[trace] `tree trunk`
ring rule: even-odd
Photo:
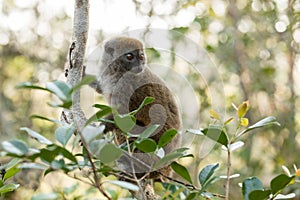
[[[88,34],[89,12],[89,0],[75,0],[74,16],[73,29],[72,44],[70,48],[70,53],[68,65],[67,69],[67,83],[72,87],[79,83],[81,79],[82,75],[82,69],[84,61],[87,39]],[[85,115],[81,108],[80,103],[80,90],[76,90],[73,94],[72,100],[73,102],[71,110],[64,110],[64,120],[68,123],[74,123],[78,132],[84,127],[86,120]]]

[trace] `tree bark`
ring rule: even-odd
[[[75,0],[74,16],[73,29],[72,44],[70,48],[70,53],[68,65],[67,70],[67,83],[72,87],[79,83],[82,77],[82,69],[84,61],[87,39],[88,35],[89,17],[89,0]],[[63,120],[69,123],[74,123],[78,131],[82,130],[84,126],[86,121],[86,117],[80,106],[80,90],[76,90],[73,94],[72,100],[73,102],[72,106],[70,110],[64,110],[64,114]]]

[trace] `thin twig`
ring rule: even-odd
[[[94,187],[94,184],[83,179],[79,178],[80,177],[69,175],[71,174],[66,174],[68,177],[78,180],[81,182]]]
[[[124,180],[126,180],[134,182],[135,180],[130,174],[123,172],[119,173],[111,172],[107,172],[111,175],[113,175],[119,179]]]
[[[140,190],[140,194],[142,195],[142,199],[146,200],[145,193],[144,195],[144,190],[139,179],[138,179],[136,175],[135,170],[134,163],[133,165],[132,159],[130,159],[130,163],[132,168],[132,173],[133,177],[135,180],[135,181],[137,184]],[[127,145],[128,153],[130,156],[130,158],[133,157],[130,147],[129,141],[127,137],[126,136],[126,141]]]
[[[195,190],[198,190],[194,185],[185,183],[183,182],[172,178],[164,175],[164,174],[158,171],[157,171],[160,175],[169,180],[179,184],[184,185],[184,186],[189,187]]]
[[[87,153],[87,155],[88,159],[91,164],[91,166],[93,173],[95,183],[95,187],[97,187],[100,192],[108,199],[111,200],[110,196],[104,191],[101,184],[99,180],[100,180],[99,175],[98,177],[97,169],[93,161],[92,157],[93,157],[88,147],[88,145],[83,136],[81,131],[79,131],[79,133],[83,147],[86,149]]]
[[[229,200],[229,196],[230,184],[230,177],[231,161],[231,153],[229,147],[227,149],[227,172],[225,191],[226,192],[225,199],[228,200]]]

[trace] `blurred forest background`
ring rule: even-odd
[[[232,103],[238,105],[245,100],[250,100],[251,109],[247,116],[252,124],[266,116],[276,116],[282,127],[272,127],[260,129],[258,133],[249,136],[246,141],[246,147],[234,152],[233,165],[233,172],[241,173],[242,179],[234,181],[232,191],[243,178],[251,176],[259,176],[266,184],[276,174],[282,171],[281,166],[285,165],[292,169],[293,163],[300,167],[300,48],[300,1],[294,0],[186,0],[177,1],[173,0],[124,0],[120,1],[112,0],[90,0],[90,25],[87,54],[92,51],[104,40],[113,35],[117,35],[127,30],[132,30],[146,27],[179,31],[192,40],[207,51],[210,58],[217,67],[222,79],[226,101],[223,103],[230,116],[234,111]],[[45,86],[46,82],[52,81],[63,77],[66,58],[72,34],[73,1],[49,0],[0,0],[0,127],[0,141],[15,138],[20,138],[32,142],[22,135],[18,128],[26,126],[46,135],[52,135],[55,128],[52,123],[30,118],[33,113],[54,118],[59,118],[60,111],[46,106],[51,97],[39,91],[17,90],[15,86],[22,82],[28,81]],[[191,84],[194,92],[199,96],[199,104],[200,126],[206,126],[210,123],[209,112],[211,104],[206,85],[201,83],[197,74],[188,73],[184,75]],[[190,170],[199,169],[206,163],[223,162],[224,157],[219,147],[204,158],[195,158],[199,162],[194,166],[190,166]],[[151,61],[165,59],[159,53],[149,55]],[[180,60],[174,59],[171,64],[175,66],[180,64]],[[98,94],[97,98],[102,101]]]

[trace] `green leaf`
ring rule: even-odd
[[[99,108],[102,110],[98,111],[93,115],[86,121],[86,125],[87,125],[94,121],[99,121],[100,118],[108,114],[112,113],[112,111],[111,107],[103,105],[98,104],[94,105],[94,107]]]
[[[40,152],[40,159],[43,161],[48,163],[48,164],[52,162],[55,158],[55,157],[59,155],[59,150],[58,152],[57,148],[52,149],[48,148],[46,149],[41,149]]]
[[[25,162],[27,163],[21,163],[18,168],[23,169],[36,169],[43,170],[47,169],[48,166],[37,163]]]
[[[213,126],[209,126],[211,127],[207,128],[202,131],[204,134],[205,135],[211,139],[223,145],[227,146],[228,144],[228,138],[226,134],[221,127]]]
[[[130,115],[134,115],[146,105],[150,104],[150,103],[154,102],[155,98],[151,97],[146,97],[143,101],[138,108],[139,109],[133,110],[135,111],[130,112]]]
[[[231,117],[225,121],[224,124],[225,125],[229,124],[232,120],[235,120],[233,119],[235,118]]]
[[[70,90],[70,94],[71,93],[79,89],[84,85],[87,85],[93,82],[94,81],[96,81],[96,77],[91,75],[87,75],[83,77],[81,81]]]
[[[185,188],[181,187],[178,187],[178,188],[175,192],[171,194],[171,199],[176,199],[180,198],[181,194],[185,191]]]
[[[70,100],[71,101],[66,101],[61,104],[62,103],[51,102],[47,104],[50,106],[56,108],[64,108],[69,109],[72,105],[72,101]]]
[[[221,177],[219,176],[213,176],[212,178],[208,179],[208,180],[203,187],[202,186],[200,191],[202,195],[205,191],[206,191],[209,186],[221,179]]]
[[[41,193],[43,194],[38,194],[33,196],[31,199],[32,200],[55,200],[59,198],[59,194],[57,193],[46,193],[48,194]]]
[[[116,124],[123,132],[127,133],[134,127],[136,123],[136,119],[132,116],[128,114],[121,115],[117,114],[116,116],[115,114],[114,120]]]
[[[50,82],[46,84],[46,88],[54,94],[61,100],[64,102],[68,102],[71,101],[71,90],[70,86],[66,83],[62,81],[53,81],[55,82]]]
[[[16,190],[16,189],[21,185],[17,184],[9,183],[11,184],[7,184],[1,187],[0,188],[0,194],[2,194]]]
[[[203,191],[205,192],[201,192],[201,196],[205,197],[207,199],[216,199],[216,198],[215,194],[213,194],[209,192]]]
[[[6,169],[7,170],[14,167],[20,163],[21,161],[21,159],[17,158],[13,158],[10,162],[4,165],[0,165],[0,169]]]
[[[25,157],[29,159],[27,160],[34,161],[38,158],[39,158],[40,154],[40,149],[37,149],[32,148],[28,149],[30,150],[29,154]]]
[[[64,146],[65,146],[71,137],[74,133],[75,131],[75,127],[73,126],[69,126],[65,125],[56,129],[55,133],[55,137],[58,142],[59,142]]]
[[[166,131],[160,138],[158,142],[158,148],[160,148],[168,144],[177,134],[178,133],[177,130],[173,129],[170,129]]]
[[[261,181],[256,177],[250,177],[248,178],[243,181],[242,188],[242,192],[245,199],[246,200],[250,200],[249,195],[252,191],[259,190],[263,191],[263,185]]]
[[[112,120],[107,119],[103,118],[98,119],[99,122],[108,123],[114,124],[116,123]]]
[[[77,163],[77,160],[75,156],[70,152],[66,149],[61,147],[58,147],[60,151],[60,154],[64,156],[66,158],[74,162],[75,163]]]
[[[171,193],[175,193],[180,187],[179,185],[175,185],[174,183],[161,182],[163,183],[161,183],[164,189],[171,192]]]
[[[277,193],[286,187],[295,177],[296,176],[292,176],[290,177],[284,174],[281,174],[271,180],[271,184],[270,184],[272,192],[272,194],[276,194]]]
[[[43,136],[36,132],[26,127],[23,127],[19,129],[25,131],[29,134],[27,135],[31,136],[34,140],[35,139],[41,143],[44,144],[48,145],[53,144],[52,142]]]
[[[106,140],[102,139],[98,140],[94,140],[90,142],[89,143],[89,147],[92,154],[96,156],[100,156],[98,154],[105,144],[107,144]]]
[[[185,200],[191,200],[198,199],[198,193],[197,192],[193,192],[191,193],[187,196]]]
[[[112,167],[105,165],[101,165],[101,167],[96,170],[101,173],[102,173],[106,176],[110,175],[110,172],[115,172],[117,171],[112,168]]]
[[[184,155],[180,158],[185,158],[189,157],[194,158],[194,155],[192,154],[186,154]]]
[[[48,169],[44,171],[44,176],[45,176],[50,173],[54,171],[56,171],[52,168],[48,168]]]
[[[244,134],[245,133],[257,128],[263,127],[269,125],[276,125],[280,126],[280,125],[277,121],[275,117],[271,116],[270,116],[268,117],[267,117],[259,121],[253,125],[250,126],[239,134],[238,136],[240,136]]]
[[[82,135],[84,139],[88,144],[94,140],[98,137],[102,137],[101,136],[103,132],[105,127],[103,125],[98,127],[96,127],[88,125],[89,126],[84,127],[84,129],[82,131]]]
[[[133,191],[139,191],[139,187],[133,184],[128,182],[115,180],[110,180],[112,181],[107,181],[107,183],[113,184],[126,189]]]
[[[152,125],[146,128],[148,129],[145,130],[139,135],[137,140],[146,139],[144,138],[149,138],[156,130],[160,125],[155,124],[153,125]]]
[[[109,163],[114,161],[121,157],[122,153],[122,150],[114,145],[115,144],[107,144],[100,150],[99,155],[99,159],[104,163]]]
[[[51,163],[51,168],[56,169],[62,169],[65,164],[65,162],[61,159],[59,160],[53,160]]]
[[[157,145],[155,141],[154,140],[150,138],[146,138],[146,139],[139,141],[136,140],[135,143],[135,145],[137,148],[145,153],[148,153],[153,152],[157,149]]]
[[[290,193],[286,195],[281,194],[275,195],[277,196],[273,199],[277,200],[281,199],[285,200],[290,199],[295,199],[296,195],[295,193]]]
[[[176,162],[172,162],[171,164],[171,168],[179,175],[187,181],[192,184],[192,181],[189,173],[187,169],[183,166]]]
[[[11,177],[18,173],[20,170],[18,167],[18,165],[15,165],[14,167],[7,169],[6,168],[6,172],[3,179],[5,181],[9,179]]]
[[[271,190],[255,190],[251,192],[250,192],[249,196],[248,194],[249,200],[263,200],[268,199],[269,195],[271,194]]]
[[[103,104],[94,104],[93,107],[103,110],[107,109],[111,109],[111,107]]]
[[[52,92],[47,89],[36,85],[31,84],[33,83],[27,82],[23,82],[25,83],[21,83],[17,85],[17,89],[37,89],[46,91],[50,92]]]
[[[39,119],[47,121],[52,122],[56,124],[61,124],[61,122],[59,120],[53,119],[38,115],[31,115],[30,117],[32,118]]]
[[[188,150],[190,149],[186,147],[181,147],[183,148],[176,149],[172,152],[178,153],[182,153],[183,158],[186,154],[184,153]]]
[[[189,148],[179,148],[181,149],[177,149],[169,153],[163,157],[154,165],[154,169],[157,169],[162,166],[162,165],[167,164],[174,160],[178,158],[180,158],[185,155],[185,151]]]
[[[204,130],[200,129],[187,129],[186,131],[189,133],[196,135],[204,136],[204,133],[202,131]]]
[[[22,156],[28,153],[29,151],[28,146],[27,148],[26,144],[19,140],[13,140],[11,141],[6,141],[2,142],[2,145],[3,149],[9,153],[14,154],[20,156]]]
[[[50,145],[48,145],[47,148],[41,149],[39,154],[41,159],[46,162],[48,163],[46,164],[52,163],[57,156],[61,155],[73,162],[76,163],[77,163],[77,160],[75,156],[66,149],[62,147],[58,146],[54,144]]]
[[[217,169],[219,167],[219,163],[215,163],[217,164],[211,164],[206,166],[200,171],[199,176],[199,181],[202,187],[206,186],[205,185]]]
[[[238,142],[235,142],[231,144],[229,144],[227,148],[228,148],[230,152],[232,152],[237,149],[242,148],[240,147],[244,146],[244,142],[240,141],[236,141]]]
[[[171,30],[173,31],[178,32],[182,34],[185,34],[189,29],[189,27],[176,27]]]

